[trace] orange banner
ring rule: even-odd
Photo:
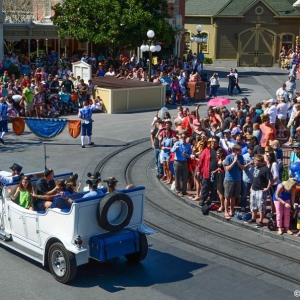
[[[74,139],[78,137],[80,135],[81,131],[81,121],[79,120],[69,120],[68,123],[68,129],[69,133]]]
[[[13,130],[16,135],[20,135],[24,132],[25,126],[25,122],[24,118],[16,117],[17,118],[12,118],[12,126]]]

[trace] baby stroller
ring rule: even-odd
[[[276,212],[273,213],[271,210],[267,215],[269,219],[268,223],[267,221],[267,226],[270,231],[276,231],[278,227],[277,226],[276,216]]]

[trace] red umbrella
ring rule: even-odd
[[[207,105],[210,106],[222,106],[226,105],[230,103],[230,100],[226,98],[213,98],[215,99],[210,99],[212,100],[208,101]]]

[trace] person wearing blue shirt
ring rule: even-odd
[[[170,100],[171,96],[171,89],[170,85],[172,81],[172,78],[167,75],[168,74],[164,72],[162,77],[160,78],[160,82],[165,85],[166,85],[166,101],[168,102]]]
[[[1,97],[0,100],[0,137],[0,142],[3,144],[5,144],[4,139],[5,134],[8,132],[8,105],[6,102],[4,97]]]
[[[241,191],[241,212],[245,212],[247,204],[247,195],[251,194],[250,193],[250,190],[253,179],[254,163],[254,145],[248,143],[247,148],[248,153],[247,153],[243,155],[244,161],[244,168],[242,176]]]
[[[175,153],[174,163],[175,183],[175,189],[178,195],[182,197],[182,196],[187,195],[187,190],[188,172],[189,174],[188,165],[188,158],[189,160],[191,153],[192,155],[192,149],[190,144],[186,142],[187,137],[187,133],[186,131],[182,131],[181,136],[181,140],[175,143],[173,147],[171,148],[171,152]],[[181,176],[183,181],[182,183],[182,187],[180,187],[180,182]]]
[[[88,136],[88,145],[95,145],[92,141],[92,122],[93,122],[92,118],[92,114],[93,112],[96,108],[95,103],[95,99],[90,99],[93,101],[93,105],[89,106],[89,101],[87,100],[83,100],[83,103],[84,107],[80,109],[79,110],[78,117],[82,119],[81,122],[81,142],[82,148],[85,148],[85,142],[84,144],[85,136]]]
[[[201,50],[198,56],[199,62],[201,66],[202,71],[203,69],[204,55],[205,54],[201,51],[203,50]]]
[[[244,159],[241,153],[241,147],[238,145],[234,145],[232,149],[232,154],[228,155],[225,159],[225,174],[224,187],[225,205],[225,209],[224,214],[226,219],[230,219],[233,215],[234,208],[236,199],[240,196],[241,192],[241,188],[242,172],[244,169]],[[230,204],[230,208],[228,212],[228,210]]]
[[[292,163],[297,162],[299,158],[297,156],[297,152],[300,148],[300,143],[295,143],[291,146],[293,150],[293,152],[291,152],[290,157],[290,163]]]

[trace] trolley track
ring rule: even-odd
[[[250,243],[227,236],[221,233],[186,219],[164,208],[156,203],[147,196],[145,197],[147,205],[167,216],[191,227],[202,231],[206,233],[231,242],[235,244],[244,246],[284,260],[293,263],[300,264],[300,260],[298,260],[293,257],[282,254]],[[181,236],[147,220],[145,221],[148,225],[162,233],[170,237],[199,249],[209,252],[240,263],[277,277],[292,282],[296,284],[300,284],[300,280],[281,272],[276,271],[272,269],[245,259],[235,256],[205,245],[199,243]],[[135,164],[152,150],[150,147],[132,157],[127,163],[124,169],[124,181],[126,184],[130,183],[134,183],[134,179],[132,175]],[[100,162],[97,166],[99,172],[103,171],[104,167],[108,164],[108,162],[114,158],[114,156],[131,147],[146,142],[142,139],[136,143],[115,151],[100,161]],[[149,174],[150,167],[153,163],[154,159],[151,159],[147,166],[147,173],[148,183],[145,184],[147,191],[147,185],[151,184],[151,180]],[[168,195],[177,198],[183,200],[168,189],[161,183]]]

